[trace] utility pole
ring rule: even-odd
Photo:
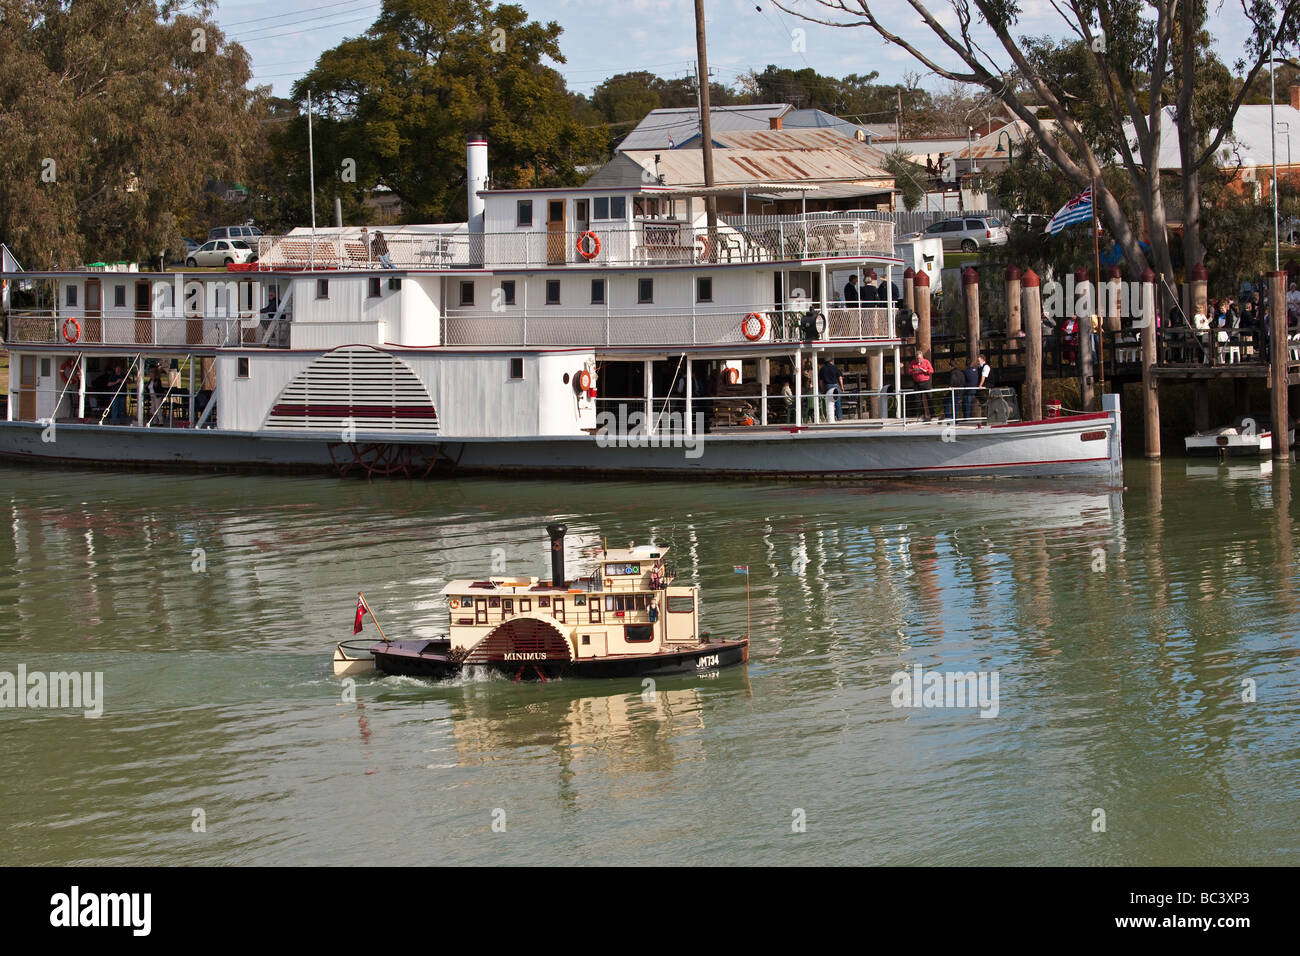
[[[902,116],[901,85],[897,90],[897,110],[896,133],[896,146],[901,143],[902,137]]]
[[[717,242],[717,211],[716,196],[711,192],[715,186],[711,134],[711,112],[703,0],[695,0],[696,39],[697,43],[697,71],[700,108],[700,122],[704,183],[708,192],[705,197],[708,237],[708,258],[713,259],[716,254]]]

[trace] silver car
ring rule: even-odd
[[[247,242],[240,240],[210,240],[189,254],[186,259],[186,265],[190,267],[219,267],[234,263],[243,264],[254,258],[254,252]]]
[[[925,238],[941,238],[945,250],[954,249],[969,253],[978,251],[981,247],[1008,243],[1008,229],[997,217],[963,217],[942,220],[927,227],[922,235]]]

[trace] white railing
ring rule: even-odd
[[[648,306],[632,309],[579,309],[541,306],[536,308],[508,307],[502,312],[448,310],[444,317],[444,344],[454,346],[510,345],[515,346],[580,346],[753,344],[804,341],[804,311],[775,310],[768,306],[737,306],[663,312]],[[812,339],[820,341],[859,341],[894,339],[892,315],[886,307],[858,308],[830,308],[819,324],[822,331]],[[762,317],[761,327],[751,320],[746,329],[746,317],[753,314]]]
[[[682,221],[658,219],[637,220],[631,227],[593,225],[587,230],[523,231],[495,233],[459,233],[384,236],[385,256],[378,255],[373,237],[369,243],[355,237],[294,235],[260,237],[257,241],[257,269],[356,270],[391,268],[409,270],[490,267],[693,265],[716,263],[796,261],[830,257],[870,259],[893,257],[893,221],[809,214],[805,217],[734,217],[720,222],[715,233]]]
[[[215,348],[228,348],[242,346],[288,347],[289,316],[274,321],[269,315],[257,312],[204,314],[183,317],[119,316],[95,317],[75,316],[72,321],[49,310],[16,310],[9,313],[5,341],[11,345],[30,344],[61,345],[73,350],[86,346],[193,346]]]

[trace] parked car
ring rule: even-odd
[[[185,259],[201,246],[201,243],[188,237],[182,237],[180,241],[180,246],[182,254],[181,259]]]
[[[1045,231],[1051,217],[1046,215],[1023,213],[1014,213],[1011,218],[1013,225],[1033,234],[1041,234]]]
[[[1281,220],[1279,223],[1279,231],[1281,240],[1292,245],[1300,245],[1300,217],[1293,217],[1288,220]]]
[[[208,240],[229,239],[239,239],[251,242],[264,234],[255,226],[245,224],[240,226],[225,226],[212,228],[209,233]]]
[[[242,240],[210,240],[194,251],[186,259],[186,265],[190,267],[218,267],[235,263],[247,263],[256,256],[248,243]]]
[[[921,235],[926,238],[941,238],[945,249],[957,249],[964,252],[974,252],[984,246],[1005,244],[1008,240],[1008,230],[1001,220],[995,217],[963,217],[942,220],[927,227]]]

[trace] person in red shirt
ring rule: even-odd
[[[919,393],[924,420],[928,421],[931,417],[930,394],[934,370],[924,351],[918,350],[907,369],[909,376],[913,383],[913,389]]]

